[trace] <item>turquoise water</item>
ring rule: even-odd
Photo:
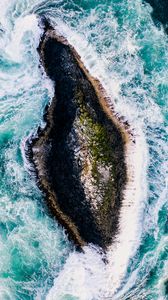
[[[143,300],[168,299],[168,287],[168,234],[166,174],[167,137],[168,61],[168,38],[160,26],[156,27],[151,18],[151,7],[141,1],[117,0],[55,0],[51,1],[29,0],[1,0],[0,7],[0,63],[0,217],[0,300],[38,299],[57,300],[91,300],[106,299]],[[37,16],[44,14],[49,16],[60,31],[64,33],[80,54],[91,73],[100,78],[115,103],[116,110],[128,118],[135,130],[141,134],[141,145],[138,156],[143,156],[144,163],[139,178],[141,190],[137,208],[137,222],[133,225],[139,234],[134,238],[130,235],[130,240],[125,239],[125,244],[128,250],[119,245],[124,261],[119,256],[114,259],[113,252],[109,256],[109,266],[104,264],[97,249],[90,246],[86,247],[84,255],[77,253],[58,224],[49,215],[43,197],[37,187],[24,153],[25,140],[37,130],[38,125],[42,123],[44,105],[51,100],[53,94],[52,85],[39,67],[39,58],[36,50],[41,32],[38,26]]]

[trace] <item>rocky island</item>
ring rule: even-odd
[[[59,222],[66,230],[69,236],[80,248],[90,242],[105,250],[112,242],[118,229],[120,211],[128,179],[128,168],[126,160],[127,144],[135,142],[128,123],[116,113],[111,101],[107,96],[104,89],[98,80],[92,77],[84,65],[75,49],[44,19],[43,24],[44,32],[42,36],[38,50],[41,62],[49,78],[53,81],[55,94],[50,104],[45,109],[44,118],[46,125],[44,129],[39,128],[37,134],[27,142],[29,157],[34,166],[37,176],[39,185],[45,196],[49,209]]]

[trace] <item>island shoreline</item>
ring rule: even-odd
[[[37,132],[36,137],[32,137],[27,143],[27,155],[30,161],[34,167],[37,178],[38,185],[43,192],[47,201],[48,206],[53,215],[54,215],[60,224],[65,228],[67,232],[69,237],[74,241],[76,246],[81,249],[89,242],[83,239],[76,225],[72,222],[71,218],[62,211],[57,200],[56,192],[52,189],[50,183],[46,178],[46,174],[47,172],[45,162],[45,157],[46,153],[45,144],[50,132],[54,126],[54,120],[53,115],[57,101],[55,96],[54,96],[50,105],[45,107],[44,117],[44,121],[47,123],[44,129],[39,128]],[[60,35],[50,26],[48,22],[43,21],[44,25],[44,33],[41,39],[40,44],[38,50],[40,57],[41,62],[47,74],[47,67],[44,62],[43,46],[48,38],[51,38],[62,44],[67,46],[73,54],[74,57],[79,67],[85,75],[87,79],[93,87],[101,108],[109,119],[121,134],[122,138],[124,156],[124,163],[126,167],[125,181],[122,193],[122,198],[124,192],[127,188],[127,184],[129,180],[129,168],[126,162],[126,158],[129,154],[128,148],[131,144],[131,148],[135,143],[135,138],[130,126],[128,122],[124,120],[124,118],[115,112],[114,106],[112,104],[111,99],[107,96],[105,91],[99,80],[91,76],[89,72],[85,67],[79,55],[74,48],[68,42],[64,37]],[[108,242],[107,245],[98,245],[105,249],[109,246]],[[119,224],[119,218],[120,208],[119,208],[117,221]],[[115,231],[117,231],[118,225],[117,223],[115,226]],[[122,199],[121,201],[118,206],[122,206]],[[113,231],[113,237],[115,234]]]

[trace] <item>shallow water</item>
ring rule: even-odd
[[[0,9],[0,155],[0,277],[0,300],[37,299],[83,300],[114,299],[148,300],[167,299],[166,292],[167,269],[168,241],[166,157],[167,130],[168,66],[168,39],[161,26],[156,27],[151,17],[151,8],[139,0],[135,2],[127,0],[89,0],[42,1],[38,0],[1,0]],[[86,247],[84,254],[76,252],[64,233],[63,229],[49,216],[43,197],[37,187],[24,153],[25,140],[36,131],[39,124],[43,125],[42,117],[45,104],[51,100],[53,93],[52,84],[39,66],[39,59],[36,49],[39,42],[41,31],[38,26],[37,16],[45,15],[50,17],[59,31],[65,35],[78,51],[90,72],[101,80],[115,104],[116,110],[127,118],[135,129],[138,140],[136,178],[138,191],[136,200],[129,208],[124,207],[126,232],[117,237],[118,243],[108,253],[109,264],[105,265],[97,249],[91,246]],[[132,196],[130,191],[130,202]]]

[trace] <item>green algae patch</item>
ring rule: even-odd
[[[77,116],[77,122],[76,120],[78,131],[81,127],[81,135],[82,139],[81,144],[86,149],[87,147],[87,155],[86,159],[89,159],[89,162],[91,170],[92,180],[93,184],[97,190],[101,199],[100,203],[98,203],[97,207],[101,214],[105,214],[113,205],[113,196],[115,192],[116,187],[115,186],[116,176],[114,164],[115,164],[114,157],[114,153],[111,144],[112,136],[109,136],[106,127],[97,120],[96,116],[93,117],[89,106],[86,105],[83,93],[80,89],[79,91],[77,91],[75,96],[79,110]],[[83,169],[86,177],[89,170],[88,163],[84,162],[84,167]],[[80,139],[80,133],[79,135],[79,141]]]

